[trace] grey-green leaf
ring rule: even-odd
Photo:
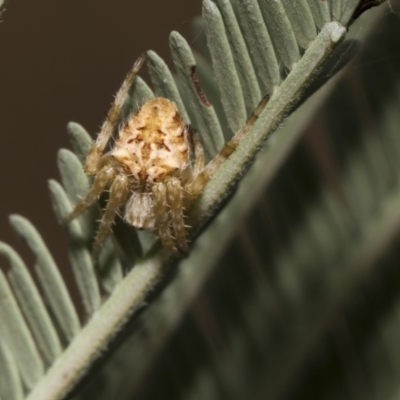
[[[244,124],[246,120],[246,108],[243,94],[240,82],[223,22],[221,14],[215,4],[209,0],[203,0],[203,16],[205,23],[207,38],[209,38],[208,45],[211,55],[213,68],[218,86],[221,94],[221,99],[225,112],[229,126],[233,132],[238,131]]]
[[[317,35],[317,31],[316,28],[311,11],[306,0],[282,0],[283,5],[284,3],[286,13],[290,21],[298,43],[303,49],[307,48]]]
[[[92,138],[90,136],[86,130],[79,124],[74,122],[70,122],[67,126],[67,129],[71,143],[75,153],[80,161],[83,164],[93,142]]]
[[[19,255],[7,244],[0,242],[0,253],[8,258],[11,268],[8,273],[8,277],[11,286],[25,317],[29,324],[30,328],[42,355],[47,364],[52,363],[57,356],[62,352],[61,344],[56,331],[41,297],[27,269],[25,264]]]
[[[49,180],[49,188],[51,195],[54,210],[60,222],[66,226],[67,231],[70,241],[70,247],[69,254],[75,277],[83,302],[86,312],[88,316],[92,315],[100,306],[101,302],[101,298],[96,276],[93,265],[91,255],[87,247],[87,242],[78,220],[72,221],[66,224],[63,222],[65,218],[72,210],[71,204],[64,190],[60,184],[53,180]]]
[[[25,384],[28,388],[33,388],[44,373],[44,366],[31,334],[27,325],[2,271],[0,269],[0,319],[1,321],[0,332],[5,341],[7,346],[11,349],[22,378]]]
[[[147,64],[152,83],[154,87],[154,92],[157,96],[169,98],[177,104],[181,117],[186,125],[190,125],[190,120],[176,84],[174,79],[169,69],[164,60],[153,51],[148,51],[148,55]]]
[[[271,32],[267,30],[260,7],[256,0],[233,0],[232,3],[236,12],[243,36],[247,44],[248,50],[252,58],[255,70],[266,94],[272,93],[273,89],[280,84],[281,78],[279,68],[279,63],[271,40],[272,38]]]
[[[139,76],[137,76],[129,92],[129,96],[124,105],[123,108],[122,118],[125,119],[131,114],[135,112],[141,108],[144,103],[154,98],[155,97],[153,92],[144,80]]]
[[[80,198],[84,196],[90,189],[90,180],[84,172],[81,163],[75,154],[65,149],[60,149],[58,156],[58,165],[63,185],[67,193],[70,200],[73,204]],[[102,279],[103,286],[108,292],[112,292],[115,285],[121,281],[123,276],[120,262],[116,254],[115,247],[110,238],[108,238],[105,243],[99,258],[98,266],[98,270]],[[96,221],[100,219],[101,215],[98,205],[92,205],[87,211],[77,218],[84,236],[82,240],[86,240],[86,245],[90,248],[91,243],[96,234],[97,229],[97,225]],[[81,129],[75,129],[80,133]],[[81,252],[81,257],[85,257]]]
[[[324,0],[308,0],[308,3],[314,19],[316,25],[320,30],[327,23],[331,21],[329,6],[329,5],[328,1]]]
[[[170,47],[174,63],[176,67],[180,85],[179,88],[182,92],[182,96],[187,103],[189,109],[194,116],[190,115],[191,119],[194,119],[195,127],[200,133],[206,152],[209,156],[213,156],[224,144],[224,138],[218,118],[212,105],[208,103],[208,100],[200,97],[194,83],[194,76],[196,73],[196,64],[191,50],[185,39],[178,32],[172,32],[170,36]]]
[[[231,48],[233,57],[235,62],[238,75],[240,79],[242,89],[246,108],[248,115],[254,110],[262,96],[255,72],[244,38],[242,34],[232,6],[229,0],[217,0],[217,4],[219,8],[224,21],[225,27]],[[271,81],[271,87],[274,85]]]
[[[27,244],[36,257],[36,272],[55,317],[63,333],[69,342],[80,331],[80,322],[70,296],[57,266],[42,238],[34,226],[26,219],[21,216],[13,215],[10,218],[10,222],[13,228],[21,238],[25,240]]]
[[[7,345],[4,340],[5,339],[0,338],[0,398],[6,400],[22,400],[24,396],[23,393],[23,388],[18,369],[16,364],[12,353]]]
[[[278,55],[287,69],[291,70],[296,62],[300,59],[300,53],[294,31],[291,25],[287,14],[281,1],[259,0],[260,7],[271,38]]]
[[[63,185],[71,203],[74,204],[85,195],[87,194],[90,188],[91,184],[90,180],[83,170],[82,164],[77,156],[67,149],[60,149],[57,158],[58,167]],[[77,219],[80,224],[87,243],[90,243],[95,235],[97,227],[96,226],[96,221],[100,216],[100,211],[98,206],[92,206]]]

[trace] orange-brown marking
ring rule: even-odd
[[[212,105],[211,104],[208,99],[202,88],[196,72],[196,65],[194,65],[190,67],[190,72],[192,80],[192,81],[201,101],[205,106],[209,107]]]

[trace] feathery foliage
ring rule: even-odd
[[[357,0],[311,0],[271,2],[263,0],[203,0],[203,21],[197,23],[209,48],[203,55],[193,51],[181,35],[174,31],[169,38],[176,74],[176,81],[164,61],[151,50],[147,56],[152,89],[140,78],[134,83],[125,113],[154,96],[165,96],[176,102],[185,121],[197,127],[209,159],[242,127],[264,93],[272,95],[270,101],[235,152],[217,172],[188,212],[194,243],[190,256],[178,266],[151,235],[138,232],[117,222],[114,240],[108,240],[95,267],[90,252],[100,208],[96,207],[65,227],[70,241],[70,259],[84,307],[83,325],[49,250],[37,230],[22,216],[11,216],[11,225],[36,256],[35,270],[45,301],[40,295],[20,256],[6,244],[0,244],[0,251],[10,262],[9,274],[0,273],[0,399],[59,399],[71,392],[103,353],[119,347],[113,359],[107,358],[88,384],[75,391],[74,396],[84,398],[131,398],[135,393],[149,399],[168,392],[177,397],[200,398],[279,398],[290,385],[299,365],[307,360],[313,345],[327,335],[333,318],[356,291],[361,276],[371,272],[381,251],[393,238],[398,219],[396,186],[390,186],[389,177],[396,182],[397,140],[394,131],[383,140],[373,132],[360,133],[359,146],[337,149],[339,165],[334,172],[328,162],[317,157],[318,135],[303,137],[305,126],[329,92],[329,87],[309,100],[269,142],[235,193],[234,189],[268,139],[285,118],[345,62],[356,46],[355,41],[341,44],[354,17],[368,2]],[[92,139],[79,124],[70,123],[68,128],[74,152],[60,149],[58,162],[62,184],[50,180],[49,187],[55,213],[61,222],[81,195],[87,192],[91,182],[81,168]],[[203,101],[195,88],[191,73],[195,67],[211,105]],[[370,169],[379,185],[372,187],[365,169],[365,155],[371,156]],[[395,113],[388,113],[380,122],[387,125]],[[157,300],[144,313],[137,313],[157,296]],[[157,385],[146,385],[146,377],[157,380]],[[399,104],[397,90],[391,104]],[[230,196],[228,205],[215,217]],[[326,184],[318,174],[327,174]],[[188,361],[191,368],[181,368]]]

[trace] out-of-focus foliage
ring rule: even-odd
[[[393,54],[398,54],[400,44],[390,38],[399,37],[400,23],[393,11],[374,9],[352,29],[356,40],[371,32],[361,53],[340,76],[305,101],[317,88],[345,64],[359,46],[355,40],[346,42],[331,54],[338,25],[350,25],[355,11],[370,2],[355,0],[283,0],[279,2],[248,0],[204,0],[203,19],[195,22],[199,51],[192,51],[186,41],[175,31],[169,40],[177,74],[176,81],[165,64],[154,52],[149,52],[148,63],[152,89],[141,79],[137,80],[125,111],[155,95],[175,99],[185,120],[199,129],[209,158],[238,130],[265,93],[272,94],[270,103],[242,145],[220,171],[190,212],[190,218],[201,231],[188,258],[176,265],[156,246],[142,259],[154,239],[117,222],[114,239],[107,242],[97,266],[93,263],[90,249],[100,209],[94,209],[66,227],[70,242],[70,258],[85,309],[83,324],[46,244],[34,227],[24,217],[11,216],[11,224],[35,254],[40,293],[18,254],[6,244],[0,244],[0,253],[7,257],[11,266],[6,277],[0,273],[0,400],[21,399],[30,393],[30,399],[57,399],[72,390],[101,354],[108,353],[73,392],[72,398],[121,399],[141,398],[236,399],[250,398],[287,399],[370,399],[397,398],[400,369],[398,306],[397,240],[400,223],[399,64]],[[79,197],[87,192],[90,182],[81,169],[91,139],[80,125],[71,122],[69,132],[74,151],[60,150],[58,160],[62,184],[51,180],[49,186],[56,216],[62,221]],[[294,106],[304,102],[267,143],[234,193],[231,187],[249,165],[259,147]],[[207,106],[199,99],[190,76],[194,64],[205,92],[214,107]],[[110,346],[110,342],[132,313],[133,317]]]

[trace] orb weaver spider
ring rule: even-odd
[[[93,246],[93,256],[97,256],[105,239],[111,230],[116,214],[124,207],[124,221],[138,229],[146,229],[156,233],[160,238],[163,246],[177,257],[188,253],[187,235],[184,211],[201,192],[216,170],[234,151],[241,139],[253,124],[268,101],[268,96],[264,97],[246,123],[206,166],[204,154],[197,132],[185,125],[174,102],[165,98],[155,98],[147,102],[137,111],[133,113],[121,124],[122,110],[130,89],[146,57],[142,55],[137,60],[118,91],[96,140],[93,144],[86,159],[84,169],[86,174],[95,176],[90,190],[76,205],[74,209],[66,218],[67,223],[77,217],[95,203],[102,192],[109,189],[109,197]],[[114,144],[106,151],[115,130],[119,130]]]

